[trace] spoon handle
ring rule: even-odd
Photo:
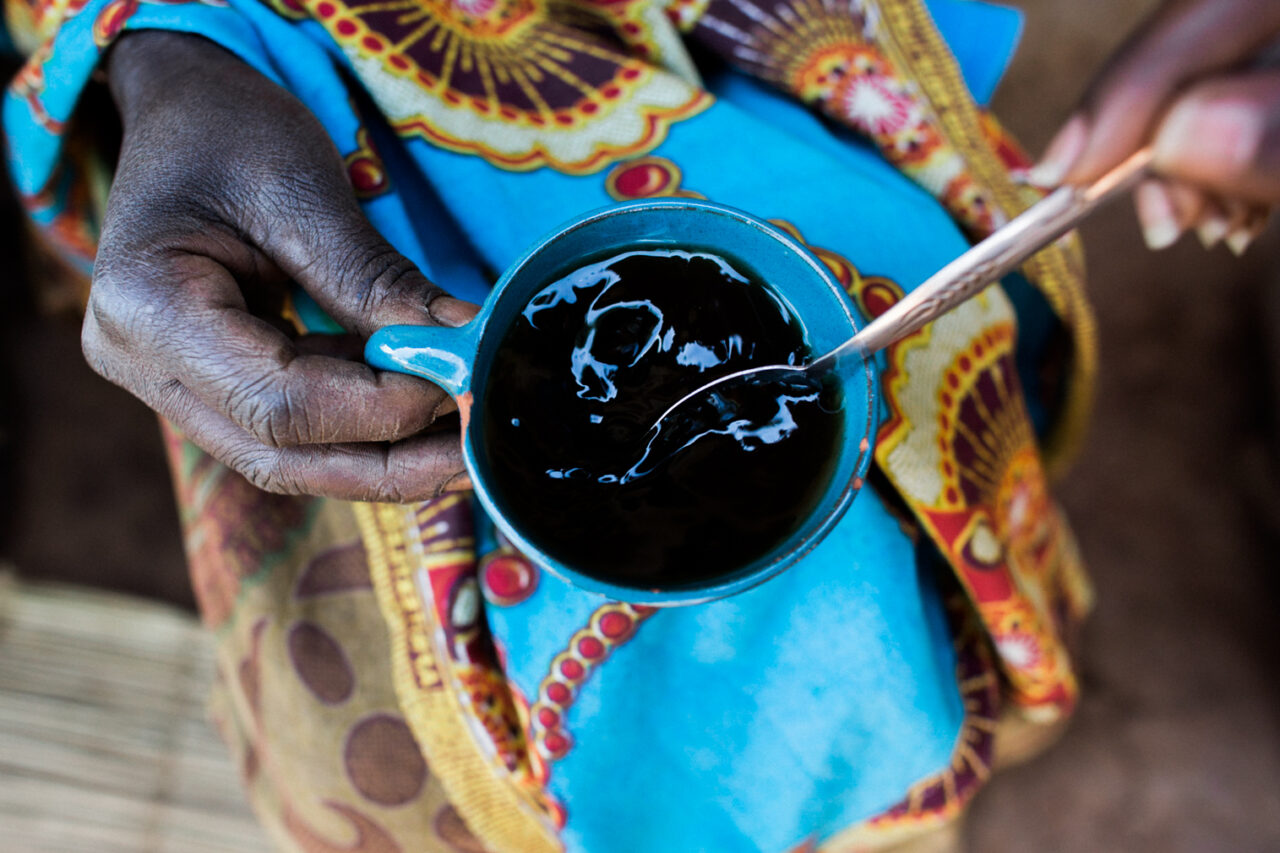
[[[895,305],[839,347],[823,356],[815,364],[835,359],[852,351],[869,355],[910,334],[971,297],[1019,266],[1031,256],[1073,228],[1103,203],[1131,189],[1146,174],[1152,155],[1150,148],[1143,148],[1087,187],[1061,186],[941,269]]]

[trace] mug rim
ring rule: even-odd
[[[674,589],[650,589],[616,584],[568,567],[517,531],[496,503],[482,477],[476,476],[478,452],[471,427],[464,431],[463,450],[475,494],[494,523],[517,549],[555,576],[576,587],[626,603],[656,607],[692,605],[727,597],[760,585],[807,556],[843,516],[863,484],[873,450],[878,410],[878,370],[874,358],[863,358],[866,421],[858,448],[841,451],[859,453],[850,476],[822,519],[809,528],[800,541],[763,564],[748,567],[710,583]],[[529,263],[569,235],[606,219],[651,210],[689,210],[724,217],[759,231],[808,265],[830,292],[854,332],[864,326],[847,295],[826,266],[804,244],[781,229],[739,208],[698,199],[665,198],[629,201],[588,212],[555,229],[524,252],[499,278],[482,312],[467,325],[477,329],[479,340],[490,336],[481,330],[491,320],[494,308],[511,281],[519,275]],[[485,380],[474,362],[468,390],[474,406],[482,405]],[[485,346],[481,344],[474,355],[478,362]],[[851,383],[844,379],[846,391]]]

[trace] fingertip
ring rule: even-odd
[[[1083,114],[1077,113],[1070,118],[1058,132],[1048,146],[1041,160],[1027,172],[1027,178],[1033,184],[1047,188],[1056,186],[1062,183],[1085,149],[1088,138],[1089,122]]]
[[[452,327],[460,327],[469,322],[480,311],[479,306],[442,294],[430,300],[425,308],[430,318],[440,325]]]
[[[1225,238],[1226,245],[1237,257],[1242,256],[1255,239],[1265,231],[1270,217],[1270,208],[1251,206],[1242,222],[1231,229]]]
[[[1148,180],[1140,184],[1135,192],[1135,203],[1144,241],[1151,250],[1156,251],[1166,248],[1177,242],[1184,229],[1178,218],[1172,195],[1160,181]]]
[[[395,502],[405,503],[431,499],[439,496],[466,474],[460,434],[456,432],[423,435],[391,444],[388,450],[387,465],[388,478],[380,487],[380,491],[397,497]]]
[[[1157,127],[1153,140],[1153,167],[1158,171],[1230,192],[1250,175],[1266,132],[1266,117],[1270,114],[1244,86],[1221,81],[1213,81],[1199,86],[1177,101]]]
[[[1196,226],[1197,236],[1206,250],[1216,247],[1227,235],[1230,230],[1230,226],[1226,217],[1218,211],[1209,211]]]
[[[1253,239],[1253,235],[1244,229],[1237,229],[1226,236],[1225,242],[1229,250],[1238,257],[1243,256]]]

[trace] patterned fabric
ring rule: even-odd
[[[349,505],[338,502],[263,494],[166,427],[165,433],[196,593],[204,622],[217,636],[219,678],[213,694],[212,718],[232,751],[257,814],[280,849],[324,853],[332,851],[476,851],[484,849],[459,816],[417,746],[394,693],[386,647],[386,627],[376,603],[360,535]]]
[[[197,597],[221,650],[214,714],[242,765],[251,799],[281,848],[296,850],[883,850],[951,825],[989,773],[1001,719],[1046,727],[1072,710],[1078,691],[1067,641],[1090,596],[1069,531],[1048,494],[1042,452],[1069,449],[1087,406],[1094,340],[1074,246],[1041,253],[1009,287],[1035,287],[1016,307],[999,286],[883,353],[883,405],[874,483],[810,557],[758,590],[697,608],[656,611],[591,597],[542,574],[498,535],[465,493],[410,507],[266,496],[171,432],[167,436]],[[70,253],[90,262],[106,184],[71,119],[104,47],[128,27],[196,31],[223,44],[308,105],[335,140],[368,218],[431,277],[473,302],[546,226],[618,199],[703,196],[769,217],[813,247],[867,318],[880,314],[967,244],[1015,214],[1038,194],[1014,179],[1026,167],[1016,146],[978,106],[996,82],[1017,26],[1009,13],[964,1],[676,0],[664,7],[645,0],[79,0],[32,4],[9,0],[5,16],[30,58],[4,100],[12,173],[34,222]],[[1029,400],[1022,356],[1043,342],[1018,339],[1019,322],[1051,309],[1075,342],[1063,396]],[[680,33],[735,67],[695,66]],[[1032,407],[1057,416],[1043,445],[1033,426]]]

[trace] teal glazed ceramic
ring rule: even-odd
[[[582,262],[615,251],[644,247],[684,248],[707,251],[740,260],[786,302],[804,326],[811,352],[823,353],[844,341],[859,327],[848,300],[825,266],[793,238],[767,223],[734,208],[698,200],[664,199],[626,203],[592,213],[565,225],[538,243],[500,278],[479,314],[463,328],[396,326],[382,328],[369,339],[364,357],[374,367],[417,375],[441,386],[457,399],[462,418],[464,458],[476,492],[485,509],[513,544],[543,568],[578,586],[621,601],[656,606],[693,604],[728,596],[763,582],[809,553],[844,513],[862,484],[869,463],[876,419],[876,373],[871,360],[844,369],[844,433],[840,455],[826,490],[811,516],[780,546],[732,572],[700,585],[668,589],[644,589],[615,585],[583,573],[548,556],[536,545],[537,533],[513,526],[488,487],[490,468],[479,433],[484,419],[475,415],[485,407],[486,379],[496,349],[527,303],[543,287]]]

